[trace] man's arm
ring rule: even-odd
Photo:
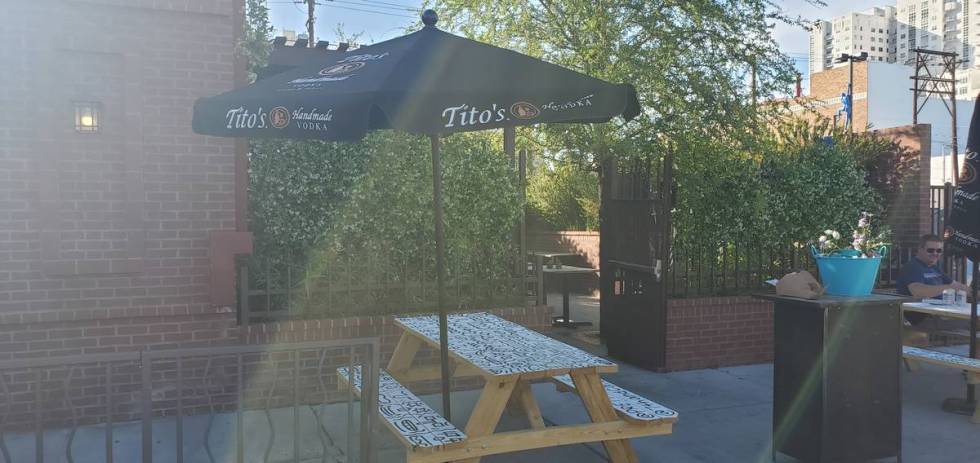
[[[913,297],[922,298],[930,298],[940,296],[945,289],[963,290],[967,290],[966,285],[955,281],[950,284],[944,285],[929,285],[922,283],[911,283],[908,285],[909,291]]]

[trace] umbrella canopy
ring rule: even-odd
[[[193,124],[194,132],[217,136],[339,140],[360,140],[369,130],[394,129],[429,135],[432,141],[433,190],[443,403],[445,418],[450,419],[448,335],[444,290],[444,241],[441,190],[440,134],[505,128],[505,140],[513,138],[513,127],[555,122],[580,123],[605,122],[620,115],[629,120],[641,113],[635,90],[631,85],[616,85],[524,55],[446,33],[436,29],[436,14],[428,9],[422,16],[425,27],[417,32],[338,56],[333,54],[321,61],[272,75],[247,87],[195,102]]]
[[[980,129],[980,96],[976,101],[969,130],[965,160],[958,177],[957,188],[953,196],[948,223],[945,232],[949,250],[956,254],[970,258],[973,262],[972,300],[971,309],[969,349],[970,357],[977,358],[977,300],[980,283],[978,276],[980,268],[980,178]],[[966,403],[972,404],[975,399],[975,388],[971,383],[968,387]]]
[[[947,231],[952,251],[975,260],[980,260],[980,180],[978,176],[980,172],[980,149],[980,97],[978,97],[972,117],[968,137],[965,160],[960,172],[950,211],[949,224]]]
[[[441,134],[557,122],[604,122],[621,115],[630,120],[640,112],[634,88],[629,85],[616,85],[531,57],[450,34],[437,29],[433,15],[423,19],[427,25],[417,32],[343,54],[334,54],[322,60],[269,77],[252,85],[213,97],[200,99],[195,104],[193,126],[195,132],[220,136],[358,140],[374,129],[395,129],[424,134]]]

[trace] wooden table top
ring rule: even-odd
[[[559,268],[551,268],[545,267],[541,270],[545,273],[556,274],[589,274],[598,272],[598,269],[581,267],[571,266],[567,265],[563,265]]]
[[[546,258],[575,256],[579,254],[568,252],[561,252],[539,251],[529,251],[529,254],[536,256],[540,256]]]
[[[471,364],[491,376],[509,376],[514,375],[555,376],[574,369],[593,368],[600,372],[615,372],[618,368],[616,364],[489,313],[448,314],[448,332],[449,350],[454,357]],[[430,345],[438,346],[439,336],[438,316],[427,316],[396,318],[396,324],[421,337]]]
[[[912,303],[905,303],[901,306],[903,310],[924,313],[937,316],[944,318],[970,320],[970,304],[964,305],[941,305],[924,302],[914,302]]]

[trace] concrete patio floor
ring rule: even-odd
[[[766,364],[658,374],[621,364],[619,373],[606,376],[609,381],[679,411],[680,419],[672,434],[631,440],[642,462],[758,463],[771,461],[772,364]],[[968,417],[941,412],[940,405],[946,397],[962,397],[966,389],[960,371],[926,365],[915,373],[903,372],[903,461],[914,463],[980,462],[980,425],[971,424]],[[325,428],[332,442],[325,459],[321,458],[325,444],[314,428],[313,415],[307,407],[300,410],[301,431],[298,437],[302,462],[345,462],[347,432],[345,404],[325,406]],[[552,462],[585,463],[608,461],[600,444],[567,446],[486,457],[483,462]],[[588,416],[575,395],[558,393],[551,384],[543,383],[532,386],[547,424],[587,423]],[[268,422],[262,412],[245,412],[246,462],[262,462],[269,439]],[[104,429],[97,426],[80,428],[72,443],[75,463],[104,461]],[[234,415],[216,415],[209,442],[218,463],[234,461],[235,435]],[[292,408],[271,411],[277,432],[269,457],[270,462],[293,461]],[[115,426],[115,461],[140,461],[140,423],[126,423]],[[209,462],[203,443],[207,417],[196,416],[185,419],[185,462]],[[154,422],[154,462],[175,462],[173,417]],[[404,447],[385,429],[376,441],[380,463],[404,462]],[[33,434],[7,434],[6,441],[14,456],[13,461],[33,461]],[[462,429],[477,398],[478,390],[453,393],[454,423]],[[46,433],[46,462],[66,462],[64,446],[68,432],[60,430]],[[602,347],[582,339],[587,328],[554,330],[553,337],[602,355]],[[573,318],[587,319],[597,317],[598,305],[589,297],[573,296]],[[498,431],[526,428],[524,417],[505,414]],[[441,398],[429,394],[422,398],[438,411]],[[955,347],[942,350],[965,354],[965,347]],[[561,298],[553,295],[548,301],[560,304]],[[776,461],[792,461],[785,457]]]
[[[621,364],[619,373],[606,376],[609,381],[677,410],[681,415],[672,435],[635,439],[633,443],[642,462],[771,462],[772,398],[773,364],[752,365],[706,370],[685,371],[659,374]],[[929,463],[980,462],[980,425],[970,424],[969,417],[945,413],[939,408],[946,397],[964,397],[965,383],[960,371],[925,364],[918,372],[902,372],[903,414],[903,461]],[[562,406],[563,397],[541,385],[536,390],[546,418],[558,423],[566,423],[587,418],[577,407]],[[555,329],[551,334],[555,338],[601,355],[606,353],[589,332],[597,329],[597,324],[593,327]],[[598,322],[598,298],[572,294],[569,312],[573,320]],[[606,461],[600,446],[590,446],[590,456],[584,450],[574,461]],[[556,315],[561,311],[561,294],[548,294],[548,302]],[[965,355],[968,350],[964,345],[937,349]],[[776,461],[792,461],[786,457]],[[597,452],[603,457],[592,457]]]

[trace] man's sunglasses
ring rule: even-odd
[[[926,248],[927,253],[932,254],[939,254],[943,253],[943,248]]]

